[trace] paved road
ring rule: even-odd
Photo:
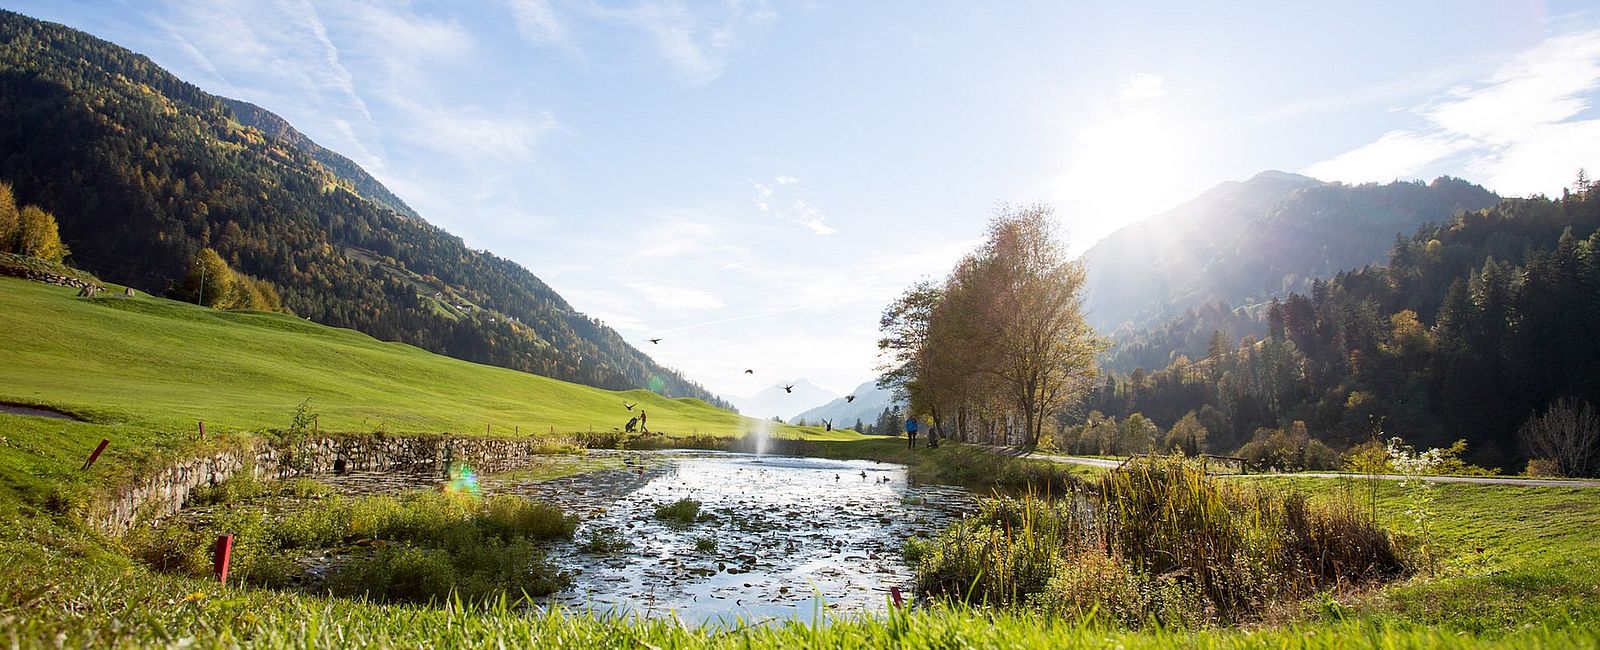
[[[1426,481],[1442,483],[1464,483],[1490,485],[1506,485],[1530,487],[1567,487],[1600,488],[1600,481],[1590,480],[1571,480],[1501,477],[1429,476],[1419,477]],[[1023,457],[1052,462],[1107,468],[1119,467],[1124,461],[1098,458],[1022,452],[1015,449],[995,446],[975,445],[996,453],[1016,457]],[[1245,475],[1252,477],[1367,478],[1368,475],[1331,473],[1305,473],[1283,474],[1270,473]],[[1403,480],[1407,477],[1399,475],[1377,475],[1376,478],[1383,480]]]

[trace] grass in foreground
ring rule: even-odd
[[[1194,632],[1158,629],[1130,632],[1017,614],[988,613],[955,607],[836,619],[825,625],[778,623],[731,629],[686,627],[672,620],[649,621],[605,619],[578,612],[538,613],[497,601],[484,605],[445,603],[440,606],[394,605],[230,587],[151,573],[99,548],[93,539],[36,520],[0,533],[0,572],[17,578],[0,585],[0,638],[21,646],[134,647],[185,645],[196,647],[356,647],[748,648],[855,647],[910,648],[1199,648],[1203,649],[1490,648],[1600,648],[1600,630],[1568,623],[1527,627],[1466,636],[1449,627],[1428,627],[1389,616],[1298,624],[1270,630],[1217,630]]]

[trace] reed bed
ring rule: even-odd
[[[1152,623],[1190,627],[1257,620],[1267,608],[1301,599],[1317,592],[1392,579],[1405,573],[1397,540],[1348,503],[1309,504],[1303,494],[1218,481],[1179,459],[1150,459],[1108,474],[1060,498],[1043,498],[1034,494],[988,499],[977,514],[951,527],[920,552],[917,574],[918,591],[928,598],[999,607],[1019,607],[1074,618],[1103,618],[1134,626]]]

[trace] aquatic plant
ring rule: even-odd
[[[630,542],[615,528],[603,528],[601,529],[591,529],[587,535],[577,544],[577,549],[582,552],[593,554],[604,554],[613,553],[625,550],[631,546]]]
[[[685,497],[669,504],[658,504],[654,513],[656,518],[666,521],[670,524],[685,526],[692,524],[698,520],[701,503],[697,500]]]
[[[1309,504],[1303,494],[1220,482],[1179,459],[1152,459],[1112,473],[1068,498],[1002,497],[986,501],[977,514],[949,528],[932,543],[919,548],[917,586],[922,593],[944,599],[1000,606],[1020,606],[1074,617],[1097,616],[1135,625],[1147,622],[1186,626],[1249,619],[1265,606],[1299,598],[1333,587],[1389,579],[1405,571],[1395,540],[1350,503]]]

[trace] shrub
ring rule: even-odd
[[[534,541],[570,537],[577,521],[557,507],[514,496],[499,496],[485,500],[431,491],[416,491],[394,496],[383,495],[358,498],[326,497],[273,519],[262,508],[230,508],[186,519],[175,517],[156,527],[136,529],[126,540],[135,555],[160,570],[201,577],[211,574],[210,548],[219,533],[236,534],[231,574],[242,582],[282,588],[298,581],[300,570],[294,558],[305,550],[335,548],[353,541],[374,540],[369,548],[337,563],[326,587],[336,593],[418,603],[456,593],[471,599],[523,594],[544,595],[565,587],[569,578],[547,563]],[[297,496],[322,494],[323,487],[295,482],[270,487],[241,477],[222,484],[201,496],[219,503],[238,504],[259,495]]]
[[[690,525],[696,521],[699,514],[700,502],[691,498],[685,497],[669,504],[658,504],[655,510],[655,517],[666,521],[670,524],[684,526]]]
[[[527,540],[505,542],[495,537],[479,537],[463,545],[446,548],[428,548],[406,545],[377,547],[344,563],[335,570],[326,583],[327,590],[337,595],[362,596],[382,601],[423,602],[440,601],[452,595],[476,602],[498,597],[502,594],[544,596],[570,586],[570,576],[550,565],[540,550]]]
[[[510,539],[518,537],[545,540],[571,538],[577,523],[577,516],[567,516],[559,506],[533,501],[518,496],[506,495],[487,498],[478,514],[479,525],[487,531],[504,539]]]
[[[1149,619],[1168,625],[1195,625],[1214,620],[1239,620],[1253,616],[1265,605],[1302,598],[1330,586],[1387,579],[1402,573],[1400,555],[1389,535],[1347,503],[1312,507],[1303,495],[1221,483],[1176,458],[1131,463],[1070,498],[1047,501],[1028,496],[987,500],[976,514],[952,526],[931,543],[908,545],[908,554],[917,556],[917,587],[925,595],[997,606],[1024,606],[1079,617],[1103,604],[1106,618],[1133,625]]]
[[[1529,460],[1523,474],[1527,476],[1550,477],[1561,477],[1561,472],[1559,464],[1555,461],[1548,459],[1537,458]]]
[[[715,537],[707,535],[695,539],[695,550],[702,553],[712,553],[716,551],[718,547],[718,543]]]
[[[1322,442],[1311,437],[1304,422],[1296,420],[1289,429],[1258,429],[1252,439],[1238,450],[1237,455],[1243,457],[1253,466],[1284,471],[1321,470],[1338,468],[1339,456]]]

